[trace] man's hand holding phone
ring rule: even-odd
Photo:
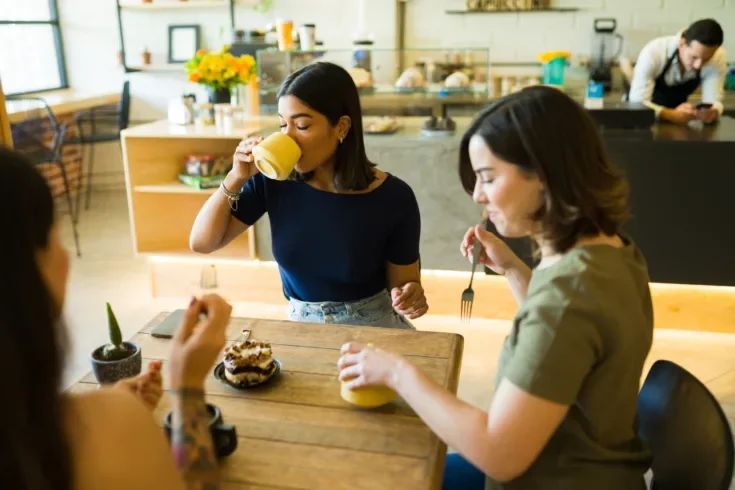
[[[695,106],[696,118],[701,121],[708,124],[715,122],[719,116],[719,112],[717,109],[713,108],[713,104],[709,103],[701,103]]]

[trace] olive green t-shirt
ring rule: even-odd
[[[620,248],[604,245],[580,246],[569,251],[556,263],[533,272],[525,302],[521,305],[500,356],[496,387],[504,377],[528,393],[570,407],[567,415],[537,459],[525,473],[514,481],[501,484],[488,479],[488,489],[519,490],[539,489],[546,490],[630,490],[645,489],[644,474],[650,466],[651,454],[637,435],[637,399],[644,362],[651,348],[653,328],[653,315],[647,268],[642,254],[630,240],[625,237],[625,246]]]

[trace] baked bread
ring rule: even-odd
[[[359,88],[365,88],[373,86],[372,78],[371,74],[367,70],[358,67],[350,70],[350,74],[355,84]]]
[[[364,131],[367,133],[385,133],[394,131],[397,127],[398,124],[396,118],[389,116],[385,116],[378,118],[367,118],[364,122]]]

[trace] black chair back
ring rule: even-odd
[[[130,82],[126,80],[123,85],[122,93],[118,105],[118,127],[120,131],[128,128],[130,121],[130,108],[131,104],[130,87]]]
[[[670,361],[657,361],[651,369],[640,392],[638,401],[639,433],[653,453],[653,478],[652,489],[665,490],[727,490],[731,483],[735,455],[731,430],[727,419],[718,402],[706,386],[685,369]]]

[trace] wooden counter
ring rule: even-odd
[[[735,179],[730,158],[735,149],[735,121],[725,118],[720,124],[699,130],[659,125],[650,130],[611,131],[604,133],[611,157],[626,170],[632,186],[632,219],[626,228],[646,255],[653,283],[682,283],[654,285],[656,327],[735,333],[735,288],[714,288],[697,284],[734,286],[731,254],[733,241],[729,213],[735,205],[733,194],[726,191]],[[248,122],[244,127],[226,135],[213,128],[182,127],[158,122],[126,130],[123,135],[127,187],[136,253],[149,255],[153,297],[184,297],[197,290],[202,269],[216,263],[219,289],[231,300],[286,306],[278,269],[272,261],[269,222],[265,218],[215,256],[197,255],[189,251],[188,238],[196,214],[213,190],[197,191],[176,181],[189,153],[231,154],[238,142],[246,136],[278,130],[276,117],[266,117]],[[467,120],[457,119],[459,129],[453,137],[425,139],[416,134],[421,118],[402,118],[403,130],[391,136],[366,136],[368,155],[384,169],[407,181],[415,191],[422,216],[422,262],[425,274],[425,286],[433,314],[457,316],[462,292],[469,279],[469,265],[458,253],[458,243],[467,226],[480,216],[475,206],[460,188],[456,172],[456,151]],[[476,287],[487,289],[482,296],[488,300],[476,305],[472,316],[487,318],[511,318],[517,307],[504,281],[475,277]]]
[[[178,182],[178,175],[183,172],[187,156],[192,154],[225,155],[230,156],[241,140],[262,130],[265,124],[277,125],[277,119],[266,117],[263,121],[255,120],[227,133],[217,131],[215,127],[180,126],[160,121],[127,129],[122,132],[123,160],[135,253],[162,256],[193,257],[197,255],[189,249],[189,237],[195,217],[205,202],[216,189],[197,190]],[[247,232],[236,239],[224,249],[214,253],[217,257],[253,260],[257,258],[255,242],[255,227],[251,227]]]
[[[3,145],[11,147],[13,146],[12,138],[10,130],[10,125],[5,103],[5,98],[4,93],[2,88],[2,84],[0,81],[0,145]]]

